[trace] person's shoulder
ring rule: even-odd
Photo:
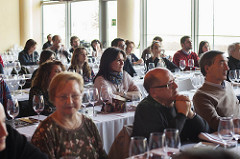
[[[174,53],[174,57],[173,58],[177,56],[181,56],[183,54],[182,50],[178,50],[178,51]]]

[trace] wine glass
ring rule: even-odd
[[[93,116],[96,116],[94,106],[95,108],[95,102],[96,104],[99,100],[99,96],[98,89],[94,87],[92,88],[90,88],[89,91],[89,102],[92,104],[93,108]]]
[[[229,70],[228,75],[229,80],[233,83],[235,83],[237,80],[237,74],[236,70]]]
[[[18,77],[19,79],[18,80],[18,84],[21,88],[21,95],[23,95],[22,91],[22,87],[25,85],[26,81],[24,74],[23,75],[19,75]]]
[[[161,152],[160,148],[161,149],[164,148],[165,142],[165,134],[161,132],[154,132],[150,134],[149,141],[149,147],[148,145],[149,151],[149,157],[151,158],[155,158],[156,155],[156,158],[159,157],[158,154],[157,154],[150,150],[154,150],[155,148],[155,152]]]
[[[179,67],[183,72],[186,66],[186,64],[185,60],[180,60],[179,63]]]
[[[86,108],[89,103],[89,97],[90,99],[89,94],[89,92],[88,91],[84,91],[83,93],[82,100],[83,110],[82,108],[82,113],[86,115],[88,114],[88,110],[87,112]]]
[[[129,150],[129,157],[135,158],[133,156],[145,153],[145,151],[146,153],[148,148],[147,145],[147,139],[145,137],[141,137],[137,136],[139,137],[131,137],[130,141]]]
[[[19,106],[18,101],[17,99],[8,99],[7,102],[7,111],[8,115],[12,118],[12,124],[15,129],[15,124],[14,120],[15,118],[19,113],[19,108],[20,110]]]
[[[179,135],[179,131],[178,129],[166,128],[168,129],[164,129],[165,141],[165,145],[164,150],[167,154],[168,156],[172,156],[174,154],[179,152],[181,144]]]
[[[191,72],[193,67],[194,67],[194,59],[188,59],[188,67],[190,68],[190,72]]]
[[[234,130],[234,138],[237,142],[237,152],[238,150],[238,141],[240,138],[240,118],[235,118],[234,120],[233,118]]]
[[[155,68],[155,64],[153,63],[149,63],[148,66],[148,70],[150,70],[154,68]]]
[[[16,71],[17,75],[20,70],[21,70],[21,66],[20,62],[15,62],[15,66],[14,64],[15,69],[17,72]]]
[[[222,140],[224,143],[224,148],[226,148],[229,141],[233,139],[234,131],[233,118],[231,117],[220,117],[220,119],[218,127],[218,135]]]
[[[40,113],[44,110],[44,100],[43,95],[33,95],[32,103],[33,107],[33,109],[38,115],[38,124],[39,122],[39,117]]]

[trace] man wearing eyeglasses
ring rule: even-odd
[[[136,109],[132,136],[143,136],[148,138],[151,132],[163,132],[165,128],[174,128],[179,129],[180,135],[182,141],[188,141],[186,140],[194,141],[198,140],[198,134],[201,132],[208,132],[209,130],[208,124],[199,116],[191,110],[191,103],[189,98],[185,96],[178,94],[177,89],[178,87],[176,83],[172,73],[168,70],[164,68],[155,68],[147,73],[144,79],[144,87],[149,94],[147,97],[140,102]]]

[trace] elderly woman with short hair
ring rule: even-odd
[[[81,108],[82,101],[83,85],[83,80],[81,75],[75,73],[67,72],[62,72],[55,76],[50,85],[49,90],[49,97],[52,102],[56,107],[56,111],[45,119],[40,125],[35,132],[32,138],[32,143],[40,149],[40,150],[48,155],[50,159],[58,159],[64,156],[73,156],[81,158],[90,158],[95,159],[102,158],[100,159],[108,158],[103,148],[103,145],[98,131],[95,125],[92,120],[77,111]]]

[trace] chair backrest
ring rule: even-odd
[[[109,159],[124,159],[128,157],[129,155],[129,148],[130,138],[132,133],[133,125],[124,125],[123,129],[121,130],[115,139],[111,147],[108,155]]]

